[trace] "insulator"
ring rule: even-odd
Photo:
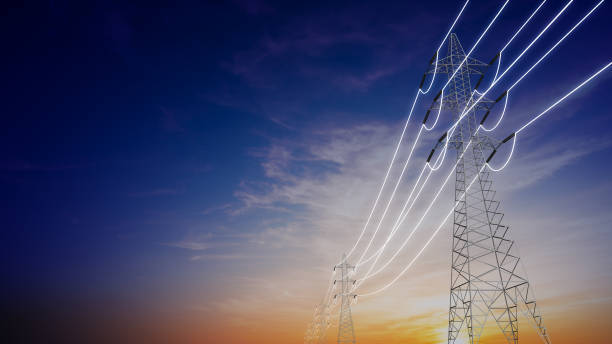
[[[503,99],[507,94],[508,92],[507,90],[503,92],[495,101],[496,103]]]
[[[441,89],[435,97],[434,96],[433,102],[435,103],[442,93],[442,91]]]
[[[482,125],[485,121],[490,113],[490,110],[488,110],[485,114],[480,122],[480,125]]]
[[[480,77],[475,86],[474,89],[477,89],[482,81],[484,77],[484,72]]]
[[[426,73],[424,73],[422,78],[420,82],[419,89],[422,89],[424,83],[426,78]]]
[[[498,150],[494,149],[487,159],[486,162],[487,163],[491,160],[497,151]]]
[[[516,133],[512,133],[507,137],[499,144],[497,146],[492,152],[487,159],[486,162],[487,163],[491,160],[497,151],[497,147],[498,148],[503,144],[507,142],[514,137]]]
[[[502,143],[505,143],[514,137],[516,133],[514,132],[511,134],[503,140],[502,139]]]
[[[437,50],[432,57],[429,62],[429,65],[431,65],[437,57],[438,53]]]
[[[426,114],[423,120],[422,124],[425,124],[428,119],[431,109],[427,110]]]
[[[487,66],[485,70],[486,73],[486,69],[494,63],[500,56],[500,52],[498,52],[492,59]],[[477,89],[483,80],[485,75],[485,73],[483,73],[478,80],[475,86],[474,85],[474,89]]]
[[[432,149],[427,159],[428,164],[429,163],[435,151],[435,147],[434,149]]]
[[[422,88],[426,79],[427,72],[426,71],[423,75],[419,85],[419,89],[423,89]],[[433,62],[434,62],[437,57],[437,51],[432,57],[429,62],[428,66],[431,66]]]
[[[447,137],[447,133],[449,132],[445,132],[439,139],[438,142],[440,143]]]
[[[501,52],[498,52],[489,63],[489,66],[493,64],[500,56]]]

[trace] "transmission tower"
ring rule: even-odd
[[[340,293],[335,295],[335,298],[339,296],[341,297],[341,307],[339,319],[337,343],[349,343],[353,344],[356,343],[350,305],[351,301],[357,296],[355,294],[351,294],[351,287],[355,284],[355,280],[350,279],[350,275],[349,270],[354,271],[355,267],[347,263],[346,258],[346,254],[344,254],[342,260],[342,264],[334,266],[334,270],[340,269],[341,279],[334,282],[335,284],[340,283]]]
[[[489,171],[481,170],[487,153],[493,151],[499,142],[477,131],[476,111],[490,111],[493,105],[504,97],[505,93],[495,101],[483,98],[461,121],[452,136],[448,138],[450,146],[456,149],[458,162],[456,170],[455,197],[457,204],[454,211],[448,337],[448,343],[454,343],[462,331],[466,332],[470,344],[478,343],[486,322],[491,316],[509,343],[518,344],[518,311],[520,307],[534,324],[539,334],[546,343],[550,342],[527,279],[518,271],[519,259],[514,242],[509,235],[509,227],[502,224],[503,215],[499,208]],[[487,66],[497,59],[488,64],[469,57],[462,65],[466,55],[455,33],[449,36],[448,56],[441,58],[429,69],[428,73],[447,74],[449,78],[457,71],[448,86],[448,91],[442,98],[435,101],[432,109],[448,110],[454,113],[455,120],[477,100],[472,97],[471,75],[480,75],[479,84]],[[466,185],[476,177],[478,181],[466,192]],[[471,139],[471,148],[462,155]]]
[[[325,344],[327,340],[327,330],[329,322],[329,305],[323,302],[317,307],[317,312],[315,318],[315,327],[316,327],[314,339],[316,344]]]

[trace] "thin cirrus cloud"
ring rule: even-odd
[[[204,260],[226,260],[247,259],[252,258],[251,256],[238,254],[203,254],[201,255],[196,255],[192,256],[189,260],[193,261]]]
[[[166,243],[163,245],[168,246],[175,247],[184,249],[197,251],[206,250],[207,250],[216,246],[215,245],[211,243],[207,242],[195,241],[177,241],[179,242]]]
[[[328,266],[339,258],[337,252],[348,249],[363,224],[363,214],[368,211],[386,167],[397,132],[397,125],[376,123],[315,131],[291,142],[276,141],[255,154],[267,178],[265,182],[259,181],[257,190],[250,188],[247,180],[236,190],[235,195],[243,207],[231,216],[248,218],[263,209],[278,217],[278,221],[265,225],[253,220],[256,231],[247,237],[234,238],[251,254],[258,257],[272,256],[277,258],[282,256],[291,261],[309,261],[309,267],[297,279],[286,281],[293,269],[289,266],[273,273],[263,272],[259,276],[269,281],[281,283],[283,278],[288,291],[293,294],[307,293],[315,301],[324,291],[324,282],[329,272]],[[588,142],[578,138],[570,141],[556,139],[517,151],[515,160],[503,174],[503,183],[498,183],[504,193],[517,192],[544,179],[567,166],[578,163],[581,158],[610,146],[607,141]],[[548,219],[549,227],[555,227],[560,238],[565,235],[564,220],[559,219],[556,226],[549,225],[555,219]],[[367,288],[372,288],[388,279],[396,271],[393,267]],[[446,253],[441,257],[434,256],[434,267],[439,268],[447,263]],[[438,237],[430,252],[438,252],[443,249],[440,245],[445,239]],[[428,236],[436,220],[429,220],[422,230]],[[435,209],[429,218],[440,219],[444,209]],[[307,282],[317,287],[306,290],[303,285],[307,280],[320,282]],[[414,179],[414,172],[410,172],[405,183],[410,185]],[[414,214],[422,212],[424,204],[419,203],[415,209]],[[440,311],[431,308],[433,303],[419,311]],[[529,223],[530,214],[526,214],[521,223]],[[237,259],[233,254],[216,259]],[[446,298],[441,293],[432,297],[437,300]],[[398,203],[406,197],[403,192],[398,195]],[[398,206],[393,206],[390,214],[397,214]],[[421,165],[421,160],[417,158],[412,168]],[[433,279],[445,278],[436,272]],[[437,188],[438,182],[432,181],[432,188]],[[393,250],[398,247],[393,243],[389,246]],[[521,241],[525,234],[517,233]],[[530,140],[523,140],[523,144],[529,144]],[[216,256],[203,256],[212,260]],[[401,267],[401,260],[394,264]],[[419,283],[412,278],[412,284]],[[559,252],[552,252],[553,257]],[[581,244],[589,244],[588,240]]]
[[[393,125],[374,124],[320,131],[300,142],[274,142],[265,150],[256,155],[269,181],[264,183],[264,192],[259,182],[259,192],[251,189],[246,182],[235,192],[235,196],[242,202],[244,208],[289,209],[291,205],[305,206],[307,212],[316,212],[316,221],[332,220],[336,216],[343,218],[353,218],[355,213],[362,213],[371,202],[370,197],[375,193],[390,154],[396,129]],[[558,170],[589,154],[609,147],[610,142],[606,140],[587,140],[576,138],[533,143],[531,147],[524,147],[530,140],[519,140],[519,144],[512,168],[504,174],[505,185],[511,185],[509,189],[524,188],[553,174]],[[296,169],[300,171],[299,175],[295,174]],[[416,161],[414,166],[421,165]]]
[[[500,190],[510,190],[524,188],[553,175],[557,171],[573,163],[577,163],[581,158],[593,153],[609,148],[612,143],[609,139],[575,138],[566,138],[561,141],[552,141],[544,143],[536,142],[530,147],[517,147],[516,156],[513,157],[513,164],[511,173],[504,173],[504,182],[500,186]],[[519,144],[524,144],[519,137]]]
[[[252,98],[235,100],[230,89],[218,97],[216,104],[262,114],[291,131],[291,139],[270,138],[268,146],[251,150],[250,154],[259,164],[263,177],[245,178],[233,192],[236,202],[223,211],[229,224],[238,220],[248,234],[231,239],[240,249],[240,253],[206,254],[192,256],[193,261],[226,260],[220,264],[245,264],[247,260],[266,261],[259,268],[242,268],[245,275],[257,277],[273,285],[283,285],[283,291],[300,297],[285,298],[279,293],[257,288],[245,288],[209,303],[207,307],[224,314],[241,324],[258,325],[260,316],[269,314],[276,323],[283,323],[282,314],[285,309],[308,322],[312,308],[321,298],[333,263],[339,259],[342,251],[350,248],[362,227],[379,187],[401,128],[401,123],[370,122],[331,124],[303,131],[286,118],[315,115],[304,104],[333,87],[333,91],[364,92],[407,67],[413,52],[406,52],[402,46],[409,46],[410,34],[395,42],[396,35],[383,36],[390,31],[411,33],[396,25],[383,26],[362,36],[359,30],[331,30],[329,35],[322,24],[314,30],[304,22],[294,21],[276,35],[268,35],[253,41],[251,46],[234,54],[223,66],[251,89]],[[407,277],[374,302],[363,300],[355,309],[355,318],[361,325],[361,339],[395,331],[389,327],[410,320],[411,326],[400,329],[405,333],[417,328],[431,340],[438,337],[443,341],[446,331],[429,325],[433,317],[443,327],[448,298],[447,279],[449,253],[447,242],[451,236],[446,231],[440,234]],[[610,142],[605,138],[587,139],[587,135],[577,134],[573,138],[542,136],[539,128],[520,136],[513,161],[501,174],[492,176],[502,196],[529,195],[529,188],[571,166],[575,166],[592,154],[609,148]],[[519,244],[525,243],[528,271],[537,271],[534,284],[549,287],[551,283],[555,262],[563,261],[559,248],[550,243],[533,248],[529,235],[544,243],[547,236],[553,236],[563,247],[574,232],[563,213],[544,222],[534,212],[522,214],[518,220],[507,217],[517,228],[513,233]],[[447,196],[436,205],[412,243],[386,271],[364,287],[372,290],[389,281],[438,224],[442,214],[452,207],[451,199]],[[376,48],[378,55],[357,70],[319,65],[319,59],[342,45],[364,47],[364,54]],[[424,149],[430,149],[433,140],[430,136],[419,146],[388,217],[394,220],[423,162]],[[508,110],[517,115],[507,116],[499,130],[491,135],[504,137],[535,112],[526,110],[542,110],[532,102],[523,105],[514,94]],[[402,241],[440,183],[440,174],[436,174],[406,223],[398,233],[398,241]],[[404,309],[379,320],[362,313],[377,314],[395,308],[399,296],[404,300],[406,288],[416,288],[422,300],[410,299],[412,309]],[[581,288],[566,282],[553,293],[548,290],[540,294],[545,303],[557,304],[556,295],[570,295]],[[594,236],[589,234],[577,244],[576,252],[587,252]],[[548,94],[566,91],[562,81],[541,89]],[[397,167],[406,160],[407,147],[415,137],[410,133],[401,151]],[[390,189],[400,173],[396,170],[392,174],[381,204],[385,205]],[[286,90],[292,86],[287,77],[301,82],[297,96]],[[381,225],[381,238],[386,237],[390,224],[388,220]],[[583,270],[584,280],[594,281],[598,276]],[[511,214],[521,213],[511,204],[504,209]],[[573,116],[566,108],[554,118]],[[275,72],[281,60],[288,73]],[[316,80],[318,89],[309,90],[309,80]],[[388,245],[392,253],[399,246],[395,240]],[[502,149],[494,161],[503,161],[505,153]],[[423,326],[416,324],[419,314],[424,315]],[[215,94],[207,94],[206,98],[214,103]],[[372,223],[376,224],[381,214],[377,212]],[[547,104],[546,97],[540,97],[542,106]],[[452,182],[444,192],[453,192]],[[372,247],[377,248],[382,243],[377,239]]]

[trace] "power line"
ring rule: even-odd
[[[535,122],[535,121],[561,103],[575,92],[590,82],[600,74],[602,73],[611,66],[612,66],[612,62],[610,62],[587,79],[573,89],[543,111],[541,112],[520,128],[512,134],[511,134],[513,141],[510,153],[507,159],[502,166],[498,168],[494,168],[487,162],[485,163],[489,169],[495,172],[501,171],[507,166],[511,159],[513,155],[517,139],[517,134]]]
[[[468,108],[469,103],[468,102],[458,119],[451,127],[448,132],[449,136],[452,135],[460,122],[485,96],[503,77],[522,57],[552,25],[568,7],[574,0],[570,0],[546,26],[514,60],[504,71],[499,77],[495,79],[485,92],[481,93],[480,97]],[[445,157],[448,147],[448,140],[447,140],[442,153]],[[524,78],[533,68],[530,68],[520,79]],[[444,159],[441,160],[440,165],[433,167],[434,171],[439,168]],[[554,50],[558,44],[557,43],[550,51]],[[574,30],[574,27],[570,32]],[[592,12],[591,10],[588,15]]]
[[[533,45],[551,26],[567,8],[571,4],[573,0],[570,0],[545,27],[538,35],[508,67],[504,71],[489,87],[469,109],[467,109],[469,103],[466,103],[466,106],[459,117],[449,129],[447,132],[449,137],[453,134],[458,125],[465,115],[475,107],[483,98],[507,73],[516,63]],[[365,277],[359,280],[358,287],[366,280],[376,275],[386,268],[397,256],[406,245],[416,229],[414,228],[407,240],[403,244],[387,262],[375,272],[370,274],[375,264],[374,262]],[[429,167],[434,171],[440,168],[445,158],[449,141],[450,140],[446,140],[443,151],[438,157],[434,163],[434,165]],[[557,43],[546,55],[550,53],[550,52],[559,45]],[[437,197],[430,203],[429,210],[435,201]],[[530,68],[524,75],[528,74],[534,68]],[[569,31],[570,34],[577,26],[576,26]],[[456,74],[456,70],[451,76],[453,78]],[[405,216],[399,224],[403,223]],[[390,241],[387,240],[383,247]],[[379,257],[383,252],[378,252]],[[428,161],[425,165],[429,165]],[[541,58],[536,64],[540,62]],[[422,217],[419,224],[423,219]],[[568,36],[566,35],[563,39]]]
[[[421,133],[424,128],[429,131],[434,127],[438,120],[440,111],[438,111],[438,117],[436,118],[436,122],[429,130],[425,125],[426,118],[419,130],[417,137],[413,145],[409,155],[404,165],[401,173],[389,199],[377,226],[368,244],[356,264],[359,265],[365,255],[369,249],[373,241],[377,234],[390,206],[394,199],[395,194],[401,182],[408,165]],[[488,31],[497,19],[510,0],[507,0],[501,7],[493,18],[479,37],[476,42],[460,64],[460,66],[467,62],[469,56],[475,49]],[[436,97],[436,100],[442,94],[445,88],[449,85],[456,73],[456,71],[450,78]],[[389,172],[388,170],[387,175],[388,177]]]
[[[384,249],[389,240],[392,238],[396,231],[397,227],[397,220],[392,229],[389,235],[387,240],[380,249],[376,251],[373,255],[368,258],[364,260],[360,259],[356,265],[358,266],[362,265],[366,263],[376,256],[380,256],[381,253]],[[500,52],[506,49],[514,39],[521,31],[539,10],[546,1],[544,0],[531,14],[528,18],[515,33],[505,45]],[[412,190],[403,208],[398,217],[398,221],[403,216],[404,219],[407,215],[407,213],[403,215],[404,211],[410,200],[410,198],[416,187],[421,176],[423,171],[422,171],[420,176]],[[439,97],[441,94],[441,99],[443,99],[444,90],[449,83],[456,74],[454,72],[452,76],[451,76],[438,95]],[[412,151],[416,145],[420,136],[422,130],[425,124],[423,124],[417,135],[416,139],[408,159],[409,160],[412,155]],[[425,127],[426,130],[430,130],[434,127],[438,120],[442,107],[440,107],[434,125],[430,128]],[[504,109],[502,115],[500,119],[495,126],[496,127],[501,121],[505,112],[507,104],[507,97],[504,105]],[[438,166],[430,170],[425,182],[426,183],[432,170],[435,171],[441,166],[441,161]],[[412,204],[408,210],[409,211],[416,200],[420,194],[424,186],[423,186],[415,198]],[[466,57],[462,62],[460,66],[467,60],[468,53]],[[435,166],[439,160],[438,158],[434,164]],[[469,51],[471,52],[474,50],[475,46]],[[436,61],[436,69],[437,67],[437,59]],[[483,127],[484,130],[487,131],[487,129]],[[429,164],[425,164],[424,169],[427,165]],[[482,38],[484,34],[479,37]],[[473,92],[479,92],[475,90]],[[481,40],[479,39],[477,43]],[[399,179],[401,180],[401,175]],[[490,23],[489,28],[490,26],[492,23]],[[363,258],[363,255],[360,257]],[[403,176],[403,170],[402,173]],[[380,227],[380,221],[379,224]],[[486,34],[486,29],[485,32]],[[497,72],[496,75],[497,77]],[[435,78],[435,73],[434,76]],[[452,128],[455,126],[451,127]],[[491,129],[492,130],[495,128]],[[397,184],[396,187],[397,189]]]
[[[519,29],[504,46],[499,52],[498,55],[498,61],[495,76],[494,74],[493,80],[496,80],[498,75],[501,64],[502,58],[503,53],[505,50],[512,42],[518,35],[523,29],[531,20],[540,9],[546,2],[548,0],[543,0],[540,4],[532,13]],[[478,84],[478,82],[476,87],[477,89]]]
[[[523,129],[530,125],[544,114],[548,112],[558,105],[564,100],[578,90],[586,85],[607,69],[612,66],[612,62],[610,62],[587,79],[574,88],[569,92],[549,106],[543,111],[517,130],[516,133],[520,132]],[[430,237],[414,259],[389,283],[383,287],[373,292],[359,294],[360,297],[368,296],[376,294],[385,290],[397,281],[408,269],[426,248],[440,230],[450,215],[454,210],[457,203],[454,205],[439,226]],[[480,170],[481,173],[484,167],[490,166],[486,162]],[[451,174],[455,169],[457,165],[451,170]],[[473,179],[470,186],[474,183]],[[467,147],[466,149],[463,153],[467,152]],[[507,165],[508,161],[503,165]]]
[[[517,140],[518,133],[532,124],[538,119],[558,105],[575,92],[587,84],[610,67],[612,62],[608,64],[551,105],[497,145],[493,146],[493,151],[485,162],[482,153],[482,146],[483,139],[476,135],[480,129],[487,132],[495,130],[503,119],[506,111],[509,97],[509,91],[515,87],[564,40],[596,10],[603,2],[602,0],[594,7],[533,65],[524,73],[495,101],[493,105],[505,97],[504,107],[500,117],[495,124],[490,128],[485,128],[483,124],[493,106],[489,107],[487,112],[473,134],[469,134],[470,130],[468,125],[469,142],[465,142],[465,137],[462,136],[463,128],[467,124],[463,123],[457,135],[455,132],[463,118],[469,114],[468,121],[475,121],[473,109],[482,101],[485,96],[512,68],[566,10],[574,0],[570,0],[559,12],[506,69],[500,75],[501,55],[506,48],[515,38],[533,17],[546,1],[544,0],[536,9],[527,20],[512,37],[497,55],[499,59],[493,82],[489,86],[485,92],[479,92],[475,89],[467,92],[467,101],[463,100],[461,101],[466,104],[462,111],[457,113],[457,119],[455,122],[440,140],[436,146],[447,136],[442,153],[438,155],[433,165],[428,164],[436,148],[431,153],[417,180],[388,237],[384,244],[371,256],[364,261],[363,260],[374,238],[379,230],[385,216],[394,197],[415,147],[421,135],[423,129],[430,131],[437,125],[444,100],[444,88],[440,91],[436,97],[442,96],[440,103],[440,107],[435,120],[431,127],[427,127],[425,123],[430,112],[429,109],[420,128],[411,151],[389,201],[374,233],[367,247],[362,254],[357,265],[361,265],[369,261],[372,257],[376,256],[376,259],[362,280],[352,290],[359,288],[365,280],[369,279],[383,270],[390,264],[404,247],[432,208],[442,190],[454,171],[457,175],[456,201],[454,206],[444,219],[440,225],[434,232],[405,268],[388,283],[375,291],[360,295],[363,296],[368,296],[376,294],[385,290],[395,283],[414,263],[421,255],[430,244],[450,215],[453,211],[456,217],[455,222],[455,226],[466,220],[457,220],[457,214],[461,215],[460,204],[462,204],[467,215],[467,208],[465,208],[468,192],[470,188],[476,180],[480,180],[480,187],[485,208],[485,212],[478,215],[479,216],[486,214],[486,220],[491,231],[490,237],[493,241],[494,251],[487,252],[495,252],[495,256],[497,260],[497,265],[496,269],[499,270],[500,285],[495,287],[497,292],[505,298],[505,303],[495,307],[494,303],[499,302],[499,296],[487,298],[481,294],[480,297],[486,308],[482,308],[478,304],[478,300],[472,300],[472,297],[478,296],[470,294],[466,301],[462,299],[464,307],[469,307],[469,317],[467,313],[464,318],[457,313],[458,308],[453,308],[453,302],[459,302],[457,297],[464,297],[456,293],[456,288],[460,288],[461,285],[453,287],[455,282],[451,282],[451,302],[449,322],[449,341],[457,336],[464,322],[466,322],[470,339],[474,336],[472,321],[480,328],[480,332],[476,331],[476,337],[479,337],[490,312],[491,314],[508,340],[518,341],[518,329],[515,325],[516,319],[517,303],[518,299],[508,299],[508,292],[509,288],[513,288],[514,292],[520,297],[527,307],[527,311],[537,330],[541,337],[546,343],[550,343],[550,339],[542,322],[541,317],[535,306],[535,299],[532,297],[527,280],[514,274],[514,270],[519,261],[518,256],[511,255],[510,250],[513,246],[514,242],[509,239],[504,239],[508,230],[506,226],[501,225],[501,219],[493,220],[489,217],[492,213],[494,217],[501,213],[496,212],[499,202],[494,200],[491,196],[487,196],[491,191],[488,186],[486,191],[484,185],[488,185],[492,182],[488,179],[489,172],[482,172],[486,166],[493,172],[500,171],[508,165],[512,157]],[[464,147],[458,155],[457,162],[429,205],[421,218],[410,234],[408,238],[389,260],[382,267],[372,274],[371,273],[384,249],[389,241],[395,234],[406,218],[425,186],[432,172],[440,168],[445,158],[449,143],[452,140],[458,142]],[[408,117],[388,170],[369,217],[355,245],[351,250],[353,252],[362,238],[374,212],[396,158],[398,152],[404,137],[407,126],[417,101],[420,94],[425,94],[431,89],[439,65],[448,68],[443,63],[439,64],[438,55],[442,45],[449,35],[448,33],[434,56],[435,60],[434,74],[426,91],[421,90],[425,77],[421,80],[421,84],[418,91]],[[469,74],[474,72],[468,70],[467,66],[462,65],[468,60],[469,52],[466,56],[457,39],[452,33],[449,48],[449,56],[455,56],[464,58],[457,68],[451,61],[450,69],[445,69],[444,73],[449,74],[449,78],[445,88],[461,69],[461,79],[465,81],[467,77],[467,84],[469,90]],[[479,166],[473,178],[467,188],[459,186],[460,179],[459,175],[466,172],[459,172],[459,166],[464,170],[464,155],[470,146],[473,145],[474,155],[474,166]],[[502,267],[497,256],[498,250],[496,240],[504,240],[511,243],[509,247],[503,249],[501,253],[517,263],[512,268],[511,277],[502,277],[501,271]],[[499,168],[493,168],[488,164],[499,147],[511,139],[513,140],[512,147],[509,155],[504,164]],[[474,276],[476,284],[481,282],[490,284],[487,288],[493,286],[480,275],[471,273],[468,271],[469,276]],[[412,197],[423,175],[425,168],[429,169],[428,173],[422,185],[414,198]],[[478,315],[484,317],[484,321],[479,322],[475,315],[472,319],[472,308],[483,314]],[[501,237],[497,237],[493,232],[492,226],[496,226],[494,231],[503,230]],[[453,47],[459,47],[458,54],[452,55],[450,52]],[[453,269],[455,262],[455,239],[453,239]],[[477,146],[480,151],[479,156],[483,163],[478,163],[476,151]],[[487,202],[492,202],[489,204],[497,204],[494,210],[490,210]],[[332,287],[331,285],[323,299],[326,300]],[[457,95],[457,90],[455,85],[451,94]],[[346,303],[350,306],[350,302],[343,302],[343,309],[346,309],[345,304]],[[471,257],[477,260],[482,259],[482,256]],[[467,251],[467,261],[470,262],[469,251]],[[498,13],[498,15],[508,2],[507,0]],[[466,1],[460,13],[460,15],[467,4]],[[468,231],[477,232],[476,228]],[[457,111],[459,108],[459,101],[457,101]],[[473,139],[476,139],[476,143],[472,145]],[[487,274],[494,270],[492,270],[483,272]],[[407,206],[411,201],[410,207],[406,210]],[[436,102],[434,98],[434,103],[430,109],[431,110]],[[458,19],[459,15],[453,24],[453,27]],[[324,327],[329,327],[329,321]],[[492,21],[485,31],[492,25]],[[479,39],[476,44],[477,45],[484,34]],[[477,85],[478,86],[483,77],[482,76]],[[464,228],[467,230],[467,221]],[[518,282],[513,276],[520,279]],[[470,54],[475,47],[475,46],[470,50]],[[473,95],[479,95],[477,99]],[[463,190],[462,194],[457,192]],[[518,283],[523,280],[525,283]],[[488,64],[493,64],[494,60]],[[331,309],[326,306],[326,310]],[[352,339],[354,343],[354,333]],[[345,263],[346,258],[342,259]],[[473,197],[474,193],[469,196]]]
[[[458,200],[445,217],[441,223],[438,227],[430,237],[425,244],[417,253],[417,254],[399,274],[390,282],[384,286],[374,291],[366,293],[360,293],[358,297],[365,297],[374,295],[384,291],[390,287],[398,281],[403,275],[414,263],[428,246],[435,236],[437,234],[453,212],[455,208],[459,202]],[[479,177],[477,176],[472,179],[466,190],[460,197],[462,199],[464,198],[467,191],[477,179]],[[480,171],[484,170],[484,165],[483,167]],[[452,175],[453,169],[450,175]]]
[[[563,97],[543,111],[530,121],[516,131],[517,134],[523,130],[549,111],[557,105],[562,102],[568,97],[588,83],[612,65],[612,61],[605,66],[586,80],[571,91]]]
[[[543,60],[562,42],[580,25],[602,4],[603,4],[604,0],[602,0],[594,6],[586,15],[582,17],[580,21],[577,23],[552,47],[525,73],[511,86],[510,86],[508,90],[513,89],[522,79],[528,75],[530,71],[534,68]]]
[[[375,210],[393,165],[402,142],[409,122],[420,94],[424,94],[428,93],[435,78],[432,78],[430,85],[426,91],[422,91],[422,87],[419,87],[401,134],[397,144],[395,150],[379,191],[371,211],[361,232],[357,240],[354,245],[347,254],[347,257],[350,257],[356,248],[364,234]],[[470,0],[467,0],[462,7],[441,43],[440,44],[436,52],[436,56],[443,45],[459,19]]]

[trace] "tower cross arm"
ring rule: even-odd
[[[347,270],[351,269],[354,270],[355,268],[355,266],[347,263],[344,263],[334,266],[334,272],[337,269],[341,269],[346,268]]]
[[[427,71],[427,74],[452,74],[454,69],[452,67],[460,64],[464,59],[460,59],[456,56],[450,55],[438,60],[430,65]],[[465,63],[464,63],[471,74],[484,75],[486,68],[490,65],[472,57],[468,57]]]
[[[444,95],[444,97],[433,102],[430,108],[432,110],[439,110],[442,105],[442,110],[450,110],[461,111],[465,109],[465,105],[457,101],[457,96],[455,91],[451,90],[450,93]],[[491,110],[496,102],[486,97],[481,97],[475,94],[473,98],[470,102],[470,107],[474,103],[479,99],[478,103],[473,107],[473,110],[485,110],[483,111]]]
[[[480,142],[479,142],[482,146],[483,149],[492,150],[496,149],[500,145],[502,141],[496,138],[492,137],[487,134],[481,133],[479,133],[480,138]]]
[[[344,282],[348,283],[351,282],[349,283],[354,283],[357,281],[353,279],[344,278],[346,279],[334,280],[335,284],[336,283],[344,281]]]

